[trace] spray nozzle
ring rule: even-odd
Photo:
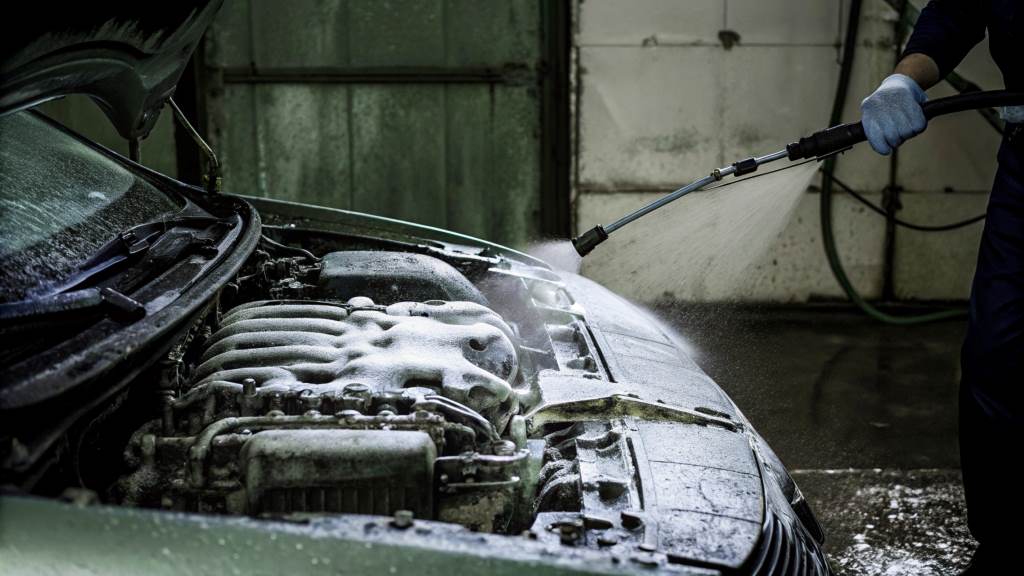
[[[609,236],[602,225],[598,225],[581,235],[572,239],[572,244],[581,257],[588,254],[599,244],[608,239]]]

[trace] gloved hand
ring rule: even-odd
[[[880,154],[887,155],[906,140],[924,131],[928,123],[921,106],[927,99],[926,94],[914,80],[904,74],[892,74],[883,81],[876,91],[861,102],[862,122],[865,134],[872,148]]]

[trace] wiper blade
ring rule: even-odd
[[[146,311],[143,304],[111,288],[89,288],[9,303],[0,304],[0,321],[5,324],[48,319],[50,320],[82,315],[90,313],[102,313],[122,322],[133,322],[145,317]]]
[[[229,226],[233,224],[231,220],[207,216],[185,216],[164,220],[160,220],[137,225],[122,232],[113,240],[105,244],[91,257],[79,267],[79,271],[63,284],[49,292],[51,296],[76,290],[93,283],[97,279],[129,262],[138,260],[149,250],[158,238],[173,228],[182,227],[205,227],[218,224]]]

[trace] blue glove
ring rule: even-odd
[[[886,78],[875,91],[861,102],[862,122],[867,139],[874,151],[886,156],[908,139],[924,131],[928,124],[920,105],[927,100],[926,94],[914,80],[904,74],[893,74]]]

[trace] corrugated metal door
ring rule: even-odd
[[[533,0],[295,0],[288,2],[228,0],[208,34],[202,57],[205,70],[200,88],[204,98],[207,131],[223,160],[225,190],[368,212],[443,227],[512,244],[521,244],[542,232],[542,137],[546,3]]]

